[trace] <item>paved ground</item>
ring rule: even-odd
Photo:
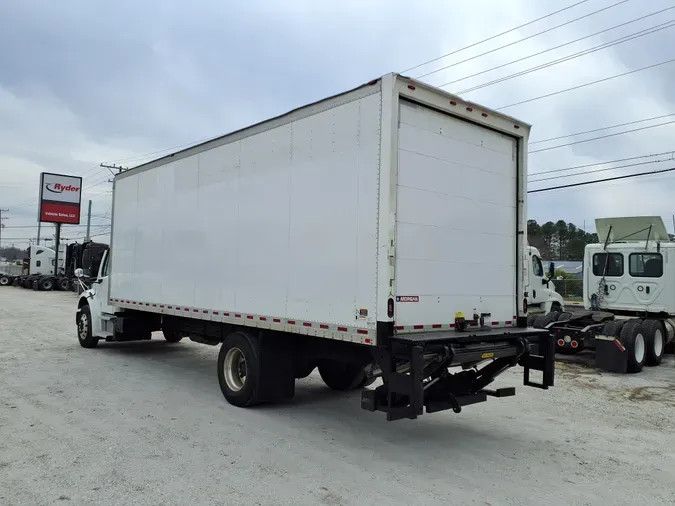
[[[327,390],[315,375],[299,382],[296,400],[285,405],[243,410],[229,406],[220,395],[215,372],[217,349],[188,342],[169,346],[160,339],[142,343],[102,344],[95,350],[80,349],[74,333],[74,294],[35,292],[3,287],[0,292],[0,505],[92,504],[185,505],[365,505],[370,504],[447,505],[663,505],[675,502],[675,364],[670,357],[663,365],[632,376],[602,375],[583,365],[560,364],[558,386],[547,392],[519,387],[518,396],[467,408],[463,413],[426,415],[415,421],[387,423],[381,415],[361,411],[357,395],[337,395]],[[519,385],[520,377],[511,372],[500,380],[501,385]]]

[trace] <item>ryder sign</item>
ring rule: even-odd
[[[40,180],[39,221],[44,222],[70,224],[80,224],[80,211],[82,187],[82,178],[80,177],[49,173],[41,173]]]

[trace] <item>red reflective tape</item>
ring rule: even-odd
[[[303,326],[306,327],[310,327],[313,325],[309,322],[303,322]]]
[[[424,327],[424,325],[415,325],[414,324],[413,329],[420,330],[418,329],[423,329]]]
[[[320,327],[322,329],[329,329],[329,326],[324,324],[321,324]]]
[[[262,316],[258,318],[262,321],[267,321],[267,318]]]
[[[145,305],[149,307],[151,305],[149,303],[145,303]]]
[[[184,312],[185,311],[189,312],[191,310],[188,308],[184,308]],[[196,313],[196,310],[195,311]]]
[[[193,313],[194,311],[195,313],[200,311],[197,309],[193,309]],[[187,308],[186,310],[188,310]]]
[[[173,309],[173,307],[172,306],[168,306],[168,309]]]
[[[219,312],[218,311],[214,311],[213,314],[214,315],[219,315]]]
[[[357,332],[358,334],[367,335],[369,334],[369,331],[364,329],[358,329]]]
[[[277,323],[281,323],[281,320],[277,318],[275,318],[274,317],[273,322]]]
[[[156,307],[157,307],[157,304],[154,304],[151,306]]]
[[[371,344],[371,340],[370,338],[366,338],[365,340],[364,338],[364,342],[367,344]]]
[[[204,315],[205,314],[208,314],[209,313],[208,310],[203,310]]]
[[[226,312],[222,314],[225,315],[223,316],[229,317],[230,315],[231,314]]]
[[[241,314],[235,314],[234,316],[237,318],[241,318]]]
[[[254,317],[251,315],[247,315],[247,319],[252,320]]]
[[[493,321],[492,324],[493,326],[497,326],[499,323],[500,322]]]
[[[297,322],[293,320],[289,320],[288,319],[287,324],[291,325],[295,325],[296,323]]]
[[[442,328],[442,324],[433,324],[432,327],[433,328],[435,329]]]
[[[616,346],[620,349],[620,351],[624,352],[625,351],[625,347],[622,344],[618,339],[615,339],[614,342]]]
[[[450,323],[452,324],[449,324],[450,328],[455,328],[455,324],[454,323]]]
[[[345,327],[339,327],[336,329],[340,332],[348,332],[348,329]]]
[[[396,326],[395,325],[394,330],[404,330],[404,326]]]
[[[135,305],[138,303],[134,301],[133,300],[132,304]]]
[[[512,322],[511,321],[507,321],[504,323],[508,326],[512,325]]]
[[[182,309],[179,307],[174,308],[178,311]]]

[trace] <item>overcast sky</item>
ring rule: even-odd
[[[106,160],[132,166],[183,145],[231,131],[349,88],[386,73],[400,71],[581,1],[526,0],[424,1],[373,0],[195,1],[159,0],[104,2],[93,0],[0,0],[0,208],[7,209],[3,245],[35,236],[35,227],[38,180],[41,171],[84,175],[84,199],[93,199],[93,234],[106,234],[109,222],[110,194],[109,173],[97,165]],[[502,110],[533,125],[532,141],[675,113],[675,62]],[[466,99],[497,108],[675,58],[675,26],[463,95]],[[647,214],[663,215],[671,229],[675,173],[529,195],[529,216],[541,222],[562,219],[592,229],[595,217]],[[667,0],[627,1],[584,19],[425,77],[430,84],[442,85],[670,7]],[[530,180],[538,172],[674,150],[672,139],[675,125],[669,125],[529,155]],[[675,20],[675,8],[616,29],[445,87],[447,91],[458,92]],[[580,5],[499,38],[409,72],[412,78],[482,53],[617,3],[621,0],[588,0]],[[672,166],[674,161],[530,184],[531,189]],[[674,120],[675,116],[593,134],[532,145],[536,149]],[[65,238],[82,237],[85,228],[64,227]],[[53,227],[46,227],[43,236],[53,234]],[[636,161],[662,160],[665,156]]]

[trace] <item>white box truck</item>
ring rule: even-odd
[[[554,384],[553,343],[547,332],[527,327],[523,261],[526,244],[526,159],[529,125],[414,80],[390,74],[347,92],[139,166],[114,177],[111,246],[96,283],[80,298],[76,316],[80,344],[91,349],[102,339],[110,341],[149,339],[151,332],[161,330],[168,341],[175,342],[186,336],[194,341],[221,346],[217,370],[222,393],[232,405],[246,406],[293,396],[296,379],[308,376],[316,367],[327,386],[341,391],[361,387],[363,409],[385,411],[388,419],[415,418],[423,413],[450,409],[516,393],[513,388],[486,389],[499,373],[519,364],[524,368],[524,384],[546,388]],[[543,381],[530,380],[530,370],[542,371]]]

